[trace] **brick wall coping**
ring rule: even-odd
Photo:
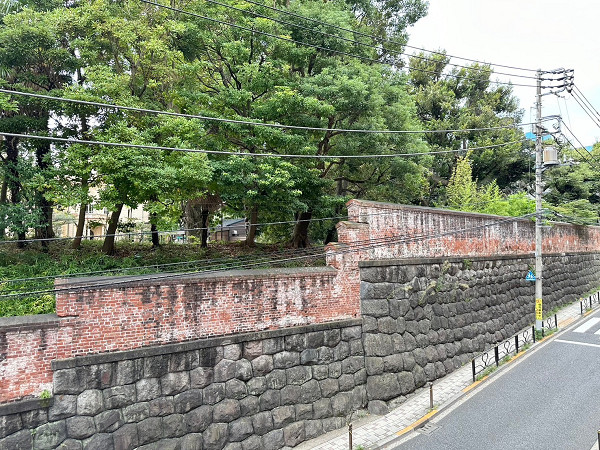
[[[445,257],[423,258],[397,258],[359,261],[359,268],[395,266],[401,265],[405,266],[412,265],[423,265],[447,262],[454,263],[462,262],[466,260],[475,261],[504,260],[527,259],[531,259],[535,257],[533,252],[529,254],[507,255],[473,256],[453,256]],[[575,252],[573,253],[552,253],[544,254],[543,257],[556,257],[582,255],[591,255],[600,254],[597,252]]]
[[[37,329],[43,329],[57,327],[60,320],[56,314],[41,314],[39,315],[13,316],[9,317],[0,317],[0,332],[27,331]]]
[[[68,369],[80,366],[85,366],[115,362],[174,353],[190,351],[211,347],[272,338],[296,334],[327,330],[362,325],[362,319],[347,319],[318,324],[297,326],[280,329],[236,334],[170,344],[151,346],[130,350],[96,354],[52,361],[52,370]]]
[[[319,266],[317,267],[285,268],[257,269],[217,271],[208,273],[176,274],[160,274],[129,276],[95,277],[89,277],[69,279],[56,279],[55,286],[61,288],[74,287],[94,283],[98,285],[97,287],[112,288],[154,285],[158,282],[162,285],[180,284],[183,279],[187,282],[202,281],[215,281],[237,279],[247,280],[289,278],[304,278],[312,276],[328,276],[333,277],[337,274],[337,270],[329,266]],[[80,290],[89,289],[85,286]],[[96,286],[89,286],[93,290]]]
[[[357,199],[351,199],[346,203],[346,207],[355,205],[360,206],[383,209],[413,211],[418,211],[427,212],[438,215],[450,215],[468,217],[501,219],[514,221],[529,222],[533,223],[530,218],[523,218],[503,216],[489,214],[469,212],[436,208],[411,205],[405,205]],[[557,222],[553,221],[550,223],[554,224],[585,228],[600,228],[600,226],[590,226],[578,225],[565,222]]]

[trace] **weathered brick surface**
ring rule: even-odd
[[[310,324],[324,323],[359,316],[359,302],[357,297],[350,298],[336,286],[345,285],[337,279],[346,275],[328,267],[323,268],[264,271],[237,271],[218,276],[187,277],[182,279],[155,281],[138,281],[109,288],[57,295],[57,315],[20,319],[0,318],[0,403],[38,394],[45,389],[51,390],[52,375],[51,364],[53,360],[197,339]],[[124,381],[135,376],[137,370],[147,370],[143,367],[122,366],[109,373],[105,372],[100,384],[116,377]],[[188,368],[191,361],[165,361],[164,367],[146,369],[163,372],[154,376],[162,377],[170,366]],[[231,363],[227,367],[217,368],[216,376],[232,377],[236,369],[245,370],[242,366]],[[223,351],[233,358],[240,357],[241,348],[226,347]],[[181,387],[164,380],[165,388],[175,391]]]
[[[354,200],[348,203],[349,221],[338,223],[339,242],[326,247],[328,268],[233,271],[225,274],[126,282],[119,278],[112,287],[57,295],[57,314],[24,319],[0,318],[0,403],[38,394],[45,389],[51,389],[53,360],[243,333],[284,328],[299,325],[331,322],[364,314],[364,331],[378,330],[391,337],[371,345],[383,345],[378,354],[368,354],[367,371],[382,373],[400,365],[398,360],[384,359],[390,345],[416,349],[427,341],[444,340],[429,318],[407,319],[407,304],[401,299],[385,300],[393,295],[401,276],[417,278],[414,290],[425,290],[421,267],[408,275],[393,267],[384,268],[390,280],[380,283],[367,282],[373,271],[358,267],[360,262],[390,258],[456,256],[470,257],[527,254],[533,251],[534,223],[528,220]],[[174,395],[187,388],[202,388],[216,377],[224,383],[234,376],[245,382],[252,381],[247,389],[262,389],[262,385],[252,377],[254,370],[270,370],[270,365],[253,359],[262,355],[273,356],[274,369],[287,370],[289,364],[319,365],[347,355],[363,356],[362,346],[358,346],[359,336],[338,347],[339,335],[318,333],[306,337],[306,344],[324,343],[323,348],[300,349],[302,343],[278,339],[232,347],[224,347],[219,356],[206,353],[155,362],[149,357],[137,366],[97,365],[98,373],[72,372],[63,375],[77,380],[64,379],[60,393],[65,394],[72,388],[103,389],[117,382],[132,385],[144,377],[158,380],[158,389],[166,389]],[[600,228],[558,224],[544,230],[544,253],[579,253],[600,251]],[[191,372],[189,381],[162,379],[168,372],[190,370],[196,359],[210,360],[224,356],[228,362],[207,373]],[[462,330],[456,340],[471,339],[476,329],[457,325],[455,321],[468,321],[468,317],[452,321]],[[433,360],[423,376],[417,369],[419,379],[431,377],[443,369]],[[227,396],[235,398],[243,391],[230,386]],[[334,374],[343,369],[335,365],[329,369]],[[292,371],[290,376],[299,382],[298,374]],[[157,395],[150,391],[141,394],[151,397]],[[421,315],[423,311],[417,308],[411,313]],[[454,365],[461,359],[453,354]],[[370,300],[361,304],[361,296]]]

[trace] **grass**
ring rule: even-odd
[[[557,329],[559,328],[544,328],[544,332],[542,337],[542,330],[536,330],[535,333],[536,337],[536,341],[538,341],[550,336],[559,330]]]
[[[511,361],[516,355],[506,355],[505,357],[500,360],[498,366],[494,365],[488,367],[478,374],[476,378],[476,382],[488,376],[492,373],[496,371],[498,368],[507,363]]]
[[[190,272],[208,269],[290,267],[324,265],[324,257],[293,260],[289,260],[284,263],[272,263],[292,256],[283,252],[292,250],[276,245],[257,244],[254,248],[238,243],[210,243],[208,248],[202,248],[197,244],[165,244],[154,250],[150,244],[137,244],[125,242],[117,242],[117,254],[113,256],[104,255],[101,251],[102,241],[84,241],[78,250],[70,249],[70,242],[54,242],[45,249],[37,245],[31,245],[23,249],[17,249],[14,244],[0,244],[0,295],[44,291],[53,289],[55,277],[92,272],[103,272],[99,274],[90,274],[89,276],[135,275],[165,272]],[[17,298],[0,298],[0,317],[51,313],[55,311],[55,299],[53,293],[41,293]],[[192,261],[193,263],[171,267],[141,267]],[[35,280],[14,281],[14,280],[39,278]]]

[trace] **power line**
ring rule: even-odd
[[[402,46],[416,50],[462,60],[488,65],[524,71],[535,72],[538,70],[507,65],[487,63],[483,61],[451,55],[443,52],[434,51],[410,45],[404,43],[383,38],[374,35],[361,32],[357,30],[353,30],[345,28],[329,23],[297,14],[293,12],[280,9],[273,7],[251,0],[242,0],[248,3],[253,4],[276,12],[281,13],[322,25],[325,25],[334,29],[351,33],[373,39],[379,42]],[[520,76],[515,74],[514,76]]]
[[[595,112],[599,117],[600,115],[600,113],[587,98],[581,91],[578,87],[577,85],[573,84],[573,85],[575,89],[583,98],[587,103]]]
[[[139,0],[142,2],[161,8],[173,11],[174,12],[192,16],[205,20],[239,29],[292,43],[309,47],[333,53],[356,58],[372,63],[394,65],[389,63],[358,55],[336,50],[330,48],[304,42],[262,31],[242,26],[237,24],[224,21],[170,6],[164,5],[148,0]],[[494,83],[513,86],[530,87],[536,87],[536,85],[520,84],[516,83],[495,81]],[[458,79],[467,79],[473,81],[478,81],[477,79],[469,77],[451,74],[444,74],[446,76]],[[435,72],[413,67],[412,70],[438,75]],[[551,86],[544,86],[546,88]]]
[[[222,7],[269,20],[274,22],[315,33],[320,35],[337,39],[371,49],[392,54],[406,56],[430,62],[436,60],[419,55],[410,55],[404,52],[383,47],[377,48],[372,45],[342,36],[332,34],[298,24],[293,23],[249,10],[243,9],[214,0],[205,0],[205,1]],[[527,75],[522,75],[493,71],[497,75],[503,75],[531,79],[536,79],[536,77]],[[320,25],[331,26],[331,25],[323,21],[316,20],[296,14],[295,16],[304,20],[310,20]],[[260,5],[256,2],[248,2],[279,12],[285,12],[276,8],[265,5]],[[448,65],[468,69],[472,69],[472,67],[458,64],[448,63]],[[355,34],[355,31],[336,26],[335,28]],[[371,35],[370,37],[376,39],[376,36]]]
[[[567,141],[573,148],[582,158],[586,162],[592,165],[597,169],[600,169],[596,164],[595,160],[587,152],[587,156],[581,153],[578,147],[574,146],[570,140],[563,134],[563,136]],[[585,147],[577,137],[565,123],[562,120],[561,122],[569,132],[574,139],[578,142],[582,149],[585,149]]]
[[[225,266],[230,268],[233,267],[239,267],[239,263],[235,264],[238,261],[232,262],[230,259],[220,258],[211,260],[198,260],[185,262],[156,265],[142,266],[123,268],[127,270],[131,270],[160,267],[171,267],[177,265],[181,265],[202,263],[205,267],[206,263],[225,261]],[[10,282],[23,282],[54,278],[65,278],[77,276],[117,272],[122,269],[116,268],[99,271],[74,274],[64,274],[52,276],[15,279],[6,281]],[[288,250],[277,252],[270,255],[288,255],[291,253],[308,255],[314,257],[319,257],[323,256],[323,249],[320,247],[316,249]],[[396,215],[398,211],[389,211],[387,212],[372,213],[366,214],[361,214],[361,217],[367,216],[371,217],[375,216],[392,215]],[[362,242],[367,242],[371,243],[383,241],[387,241],[389,237],[385,237],[374,240],[358,241],[350,245],[358,245]],[[217,264],[218,269],[223,271],[223,264]],[[263,259],[259,260],[261,264],[271,262]],[[257,261],[255,255],[249,255],[248,258],[253,258],[253,261]],[[207,269],[211,271],[215,269]]]
[[[207,230],[210,234],[211,230],[215,231],[219,228],[224,229],[235,228],[235,226],[220,226],[208,227],[185,228],[174,230],[166,230],[153,232],[151,231],[136,231],[132,232],[97,235],[92,236],[95,238],[116,237],[125,237],[149,235],[156,233],[160,235],[168,235],[193,231],[202,231]],[[84,240],[88,239],[88,236],[81,236],[79,237],[65,237],[43,238],[38,238],[15,240],[0,240],[0,245],[7,244],[45,242],[72,240],[80,238]],[[334,216],[334,217],[302,219],[291,221],[284,221],[268,222],[252,224],[254,226],[266,226],[290,224],[294,224],[300,222],[316,222],[330,220],[336,220],[345,218],[348,216]]]
[[[361,241],[357,244],[349,244],[346,249],[332,251],[333,255],[338,255],[345,254],[362,250],[366,250],[392,244],[398,244],[422,240],[429,240],[451,235],[464,233],[498,225],[507,222],[511,222],[536,215],[537,214],[533,213],[516,218],[512,217],[497,221],[464,229],[448,231],[443,233],[427,234],[399,238],[395,239],[388,237],[372,240],[368,240]],[[223,270],[211,270],[207,271],[198,271],[164,275],[157,275],[149,277],[136,277],[135,279],[119,280],[115,280],[108,282],[95,283],[83,282],[89,284],[83,285],[20,293],[0,295],[0,299],[13,298],[21,298],[36,295],[65,292],[74,292],[94,288],[121,286],[134,282],[180,278],[217,272],[221,272]],[[269,263],[276,264],[316,257],[313,255],[303,255],[305,256],[293,257],[272,261]],[[245,268],[254,267],[257,265],[264,265],[265,262],[249,263]]]
[[[175,12],[192,16],[208,21],[254,33],[281,40],[288,42],[326,51],[345,56],[347,56],[373,63],[379,63],[379,61],[371,58],[353,54],[346,52],[332,49],[314,44],[304,42],[262,31],[246,27],[233,23],[224,21],[188,11],[170,6],[164,5],[147,0],[140,0],[141,2],[165,9]]]
[[[118,268],[108,269],[90,272],[85,272],[70,274],[58,274],[50,276],[24,278],[7,280],[3,281],[4,283],[23,282],[52,279],[59,277],[64,278],[79,276],[103,274],[104,273],[114,273],[119,271],[140,270],[150,268],[173,267],[171,266],[201,263],[205,264],[213,262],[230,261],[226,258],[216,258],[218,259],[184,261],[175,263],[156,264],[145,266],[133,266],[122,268]],[[349,217],[347,216],[338,216],[322,218],[315,218],[308,220],[287,221],[262,223],[254,224],[257,226],[276,225],[283,224],[293,224],[306,221],[311,222],[342,219],[346,219]],[[18,241],[0,241],[0,243],[33,242],[49,240],[64,239],[72,240],[76,238],[54,238],[49,239],[34,239]],[[396,214],[395,210],[394,212],[387,212],[371,213],[364,215],[369,217]],[[280,252],[275,252],[278,254],[288,254],[292,250],[285,250]],[[250,255],[251,259],[256,257],[254,255]],[[103,236],[94,236],[98,238]]]
[[[589,107],[579,98],[577,93],[573,91],[571,94],[573,98],[586,114],[594,123],[596,126],[600,127],[600,118],[593,115],[593,111],[591,114],[590,111],[591,111]]]
[[[416,153],[372,154],[362,155],[317,155],[295,154],[258,153],[244,152],[235,152],[182,148],[137,144],[106,142],[108,141],[95,141],[35,135],[12,133],[0,132],[0,136],[16,137],[28,139],[35,139],[72,144],[80,144],[142,149],[171,151],[189,153],[212,154],[232,156],[265,157],[279,158],[318,159],[334,159],[338,158],[347,159],[366,159],[381,158],[410,157],[462,152],[466,149],[447,150]],[[473,147],[469,150],[480,150],[500,147],[526,141],[528,139],[522,139],[504,143],[478,147]]]
[[[51,100],[76,104],[127,111],[169,116],[208,121],[265,127],[297,130],[304,131],[317,131],[347,133],[382,134],[419,134],[442,133],[452,133],[516,128],[534,124],[534,123],[526,123],[502,126],[464,129],[413,130],[386,130],[352,129],[296,126],[271,123],[264,123],[233,119],[222,118],[150,109],[133,107],[107,103],[80,100],[26,92],[13,90],[9,90],[0,88],[0,93],[37,98],[47,100]]]

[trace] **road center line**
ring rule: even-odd
[[[588,346],[593,347],[600,348],[600,344],[585,343],[583,342],[571,341],[559,339],[555,339],[554,342],[566,343],[571,344],[584,346]]]
[[[600,322],[600,317],[595,317],[590,319],[580,326],[578,327],[574,330],[573,331],[577,333],[582,333],[586,331],[592,327]]]

